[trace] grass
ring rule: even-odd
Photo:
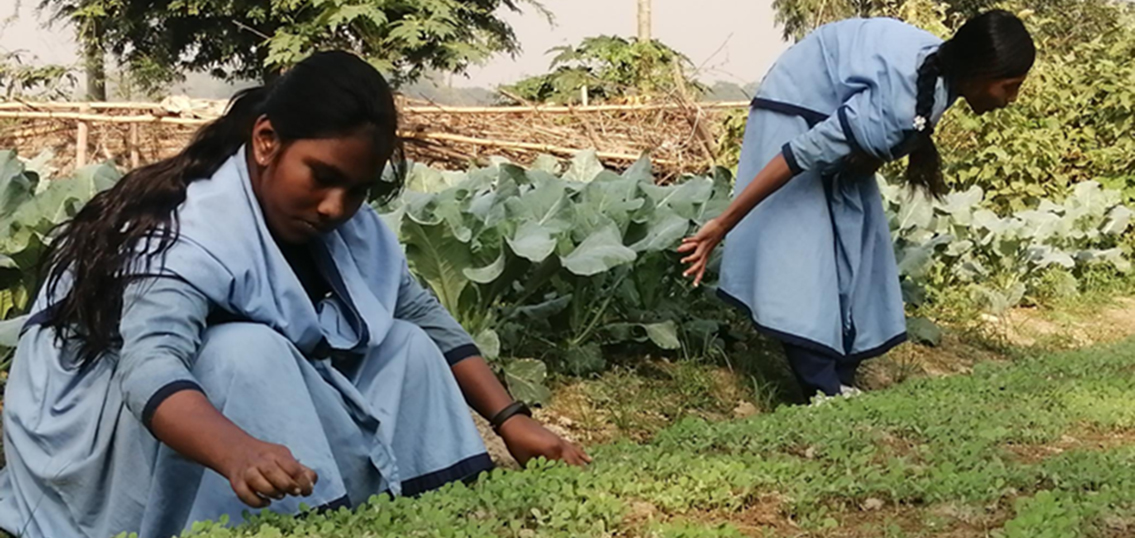
[[[817,407],[786,407],[747,419],[714,423],[690,414],[641,444],[626,440],[591,448],[597,462],[587,471],[541,462],[522,472],[496,471],[472,486],[453,485],[415,500],[377,498],[360,510],[297,519],[268,515],[236,529],[203,523],[197,530],[200,536],[302,536],[561,537],[612,536],[645,537],[808,536],[826,537],[997,536],[1005,538],[1116,537],[1135,533],[1135,377],[1135,341],[1071,352],[1039,354],[1010,362],[978,364],[972,375],[918,379],[853,400],[841,400]]]

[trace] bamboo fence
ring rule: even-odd
[[[699,172],[719,161],[722,136],[727,135],[721,125],[725,115],[746,110],[747,102],[694,103],[679,96],[656,102],[581,106],[517,106],[449,107],[399,98],[400,134],[406,145],[409,159],[447,169],[462,169],[486,162],[489,157],[502,156],[523,165],[543,153],[567,159],[581,150],[594,149],[602,162],[618,170],[648,153],[660,174],[670,177],[686,172]],[[52,165],[62,173],[95,161],[113,161],[119,166],[133,168],[168,157],[183,148],[197,129],[222,114],[227,102],[173,97],[158,103],[0,101],[0,148],[14,148],[27,157],[48,150],[54,154]]]
[[[560,106],[447,107],[400,98],[401,132],[409,159],[446,169],[462,169],[485,162],[491,157],[503,157],[525,165],[542,153],[568,158],[582,150],[592,149],[609,167],[620,169],[649,153],[657,171],[667,177],[704,170],[719,160],[723,116],[747,109],[748,102],[692,102],[679,98],[647,103],[603,104],[582,107]],[[96,161],[114,161],[118,166],[133,168],[171,156],[184,147],[198,128],[225,113],[226,101],[172,98],[157,102],[64,102],[0,101],[0,148],[14,148],[26,156],[50,150],[54,155],[52,166],[63,173]]]

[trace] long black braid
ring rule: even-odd
[[[932,117],[938,80],[941,76],[941,70],[937,52],[926,57],[918,70],[916,86],[917,90],[915,127],[919,140],[910,155],[905,177],[908,185],[920,189],[936,198],[942,197],[948,190],[942,174],[940,154],[933,139],[934,125]]]
[[[938,81],[943,78],[946,84],[956,90],[964,83],[1023,77],[1029,72],[1035,60],[1036,48],[1029,33],[1020,19],[1005,10],[991,10],[975,17],[966,22],[951,39],[942,44],[936,52],[927,56],[918,69],[916,83],[915,129],[918,133],[919,140],[911,153],[905,177],[909,185],[923,190],[936,198],[943,196],[948,191],[941,170],[941,157],[932,137],[935,127],[932,118]]]

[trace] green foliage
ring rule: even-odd
[[[602,370],[607,362],[605,347],[620,345],[666,351],[680,349],[685,323],[696,321],[714,331],[715,321],[698,317],[698,300],[709,310],[717,307],[683,284],[674,246],[698,226],[719,213],[728,202],[730,175],[720,169],[709,177],[688,177],[679,185],[655,186],[647,159],[619,175],[603,167],[592,152],[582,152],[561,175],[552,160],[527,171],[504,161],[463,174],[414,166],[404,197],[383,209],[386,222],[399,232],[411,267],[470,333],[498,342],[504,357],[531,357],[549,361],[556,371],[585,375]],[[530,374],[544,370],[513,366],[503,370],[513,387],[536,385]]]
[[[1129,134],[1135,130],[1135,66],[1125,59],[1135,56],[1135,27],[1129,27],[1075,44],[1066,53],[1045,55],[1034,69],[1019,101],[1009,108],[981,120],[967,113],[949,113],[938,134],[946,175],[957,190],[980,186],[996,207],[1002,210],[1021,210],[1037,204],[1042,197],[1059,200],[1068,194],[1076,183],[1093,179],[1110,188],[1120,190],[1128,201],[1135,199],[1135,140]]]
[[[1135,200],[1135,140],[1129,135],[1135,128],[1135,67],[1128,59],[1135,56],[1135,27],[1131,3],[1106,0],[1046,0],[1039,2],[990,2],[986,0],[917,0],[870,2],[811,0],[776,0],[775,7],[787,34],[798,38],[818,25],[852,16],[895,16],[946,38],[970,16],[991,7],[1003,7],[1021,14],[1037,43],[1038,60],[1015,105],[980,119],[959,104],[945,118],[936,133],[947,179],[957,191],[979,186],[998,213],[1034,208],[1043,198],[1059,201],[1069,194],[1076,183],[1091,180],[1121,191],[1128,201]]]
[[[571,537],[637,536],[704,537],[740,536],[727,521],[744,521],[743,510],[776,500],[768,515],[802,527],[799,531],[819,534],[836,526],[849,531],[864,517],[858,508],[870,500],[908,512],[944,507],[942,524],[972,529],[966,510],[1004,505],[1009,521],[998,520],[985,530],[1008,538],[1125,535],[1119,526],[1135,507],[1135,446],[1118,442],[1102,446],[1092,440],[1135,427],[1135,416],[1129,404],[1135,393],[1129,377],[1135,365],[1135,341],[1109,347],[1026,359],[1013,364],[981,364],[971,376],[918,380],[881,392],[817,407],[789,407],[741,421],[712,423],[692,418],[677,423],[650,443],[593,447],[594,463],[587,471],[538,461],[522,472],[493,471],[471,486],[451,485],[416,499],[377,497],[362,509],[300,518],[265,515],[235,529],[201,523],[188,535],[213,538],[245,536],[259,538],[294,536]],[[912,517],[915,533],[932,529]],[[880,532],[875,526],[858,530]]]
[[[1043,44],[1042,49],[1049,49],[1091,39],[1111,31],[1116,27],[1118,12],[1130,8],[1122,3],[1109,0],[1047,0],[1023,2],[1014,0],[818,0],[774,0],[773,5],[776,15],[776,22],[781,25],[785,39],[799,39],[818,27],[828,23],[854,17],[892,17],[901,19],[945,37],[971,17],[993,8],[1007,9],[1031,17],[1034,34]]]
[[[735,172],[740,159],[741,149],[749,113],[747,109],[728,111],[722,114],[722,119],[720,123],[720,129],[716,145],[718,149],[718,162],[723,166]]]
[[[38,265],[39,258],[53,228],[75,214],[79,208],[98,192],[114,184],[119,175],[114,167],[106,164],[88,166],[75,172],[74,177],[49,180],[42,180],[39,170],[43,169],[50,156],[46,154],[26,164],[11,151],[0,151],[0,291],[0,320],[24,313],[31,293],[37,289]]]
[[[26,53],[22,51],[0,51],[0,91],[5,99],[32,96],[48,99],[65,99],[76,84],[75,74],[65,66],[57,65],[34,65],[30,63]]]
[[[1018,305],[1050,283],[1048,271],[1053,268],[1063,269],[1062,283],[1074,290],[1079,287],[1078,277],[1098,266],[1124,275],[1131,270],[1130,253],[1122,243],[1134,213],[1122,201],[1117,191],[1103,189],[1095,181],[1075,184],[1072,194],[1060,204],[1045,200],[1035,209],[1022,210],[1002,219],[988,208],[986,196],[980,187],[949,194],[939,203],[882,182],[881,187],[896,239],[896,252],[908,303],[918,306],[934,294],[946,290],[965,289],[989,309],[998,313]]]
[[[27,163],[23,162],[11,151],[0,151],[0,369],[5,369],[18,339],[32,295],[38,288],[38,265],[40,257],[54,227],[69,218],[97,192],[110,186],[119,178],[118,172],[111,165],[92,165],[76,171],[73,177],[50,180],[40,179],[51,155],[45,154]]]
[[[265,80],[316,51],[336,48],[355,51],[398,80],[414,80],[427,69],[459,72],[497,52],[515,53],[520,49],[510,25],[501,16],[500,8],[518,11],[525,3],[542,12],[543,8],[533,0],[164,0],[43,0],[41,5],[62,18],[82,24],[97,23],[102,32],[101,39],[108,51],[127,65],[145,74],[137,82],[154,86],[189,71],[205,71],[231,79]]]
[[[671,185],[656,185],[646,158],[619,174],[603,167],[592,152],[581,152],[564,171],[556,160],[542,157],[528,170],[498,159],[493,165],[464,172],[445,172],[414,164],[403,196],[380,209],[383,220],[400,236],[412,271],[469,332],[512,389],[531,402],[541,403],[550,396],[543,384],[549,374],[591,375],[604,370],[613,358],[648,355],[721,357],[728,342],[743,341],[733,331],[749,324],[706,292],[714,286],[694,290],[682,276],[676,244],[729,205],[732,176],[720,167],[707,176],[688,176]],[[1061,204],[1045,200],[1036,207],[1000,218],[979,186],[934,203],[881,181],[907,300],[916,311],[963,293],[983,309],[999,312],[1021,303],[1074,294],[1097,285],[1105,277],[1130,272],[1129,231],[1133,214],[1117,193],[1092,182],[1081,182]],[[24,313],[30,290],[36,289],[36,265],[51,228],[65,219],[96,192],[113,184],[119,173],[107,165],[81,169],[73,178],[39,181],[44,156],[26,167],[7,151],[0,162],[0,320]],[[935,346],[942,335],[929,320],[914,318],[910,327],[918,343]]]
[[[543,103],[548,102],[560,104],[579,103],[581,99],[580,89],[586,85],[591,100],[598,102],[631,98],[642,100],[655,96],[677,92],[697,96],[705,92],[707,88],[685,74],[693,68],[688,58],[657,40],[647,41],[629,40],[616,36],[586,37],[580,45],[557,47],[548,52],[558,53],[551,62],[550,73],[530,77],[503,89],[528,101]]]

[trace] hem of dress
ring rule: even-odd
[[[348,495],[343,495],[337,499],[313,508],[311,512],[317,514],[323,514],[337,511],[341,508],[351,508],[351,501]]]
[[[749,317],[758,331],[780,341],[796,346],[831,355],[840,360],[849,361],[862,361],[883,355],[895,347],[907,341],[909,335],[905,331],[888,340],[879,346],[860,352],[849,354],[839,351],[829,346],[810,339],[768,327],[757,321],[750,307],[740,300],[719,287],[716,293],[721,300],[743,312]]]
[[[402,482],[402,495],[409,497],[417,496],[451,482],[473,478],[483,472],[492,470],[495,466],[487,453],[482,453],[461,461],[447,468],[422,475]]]

